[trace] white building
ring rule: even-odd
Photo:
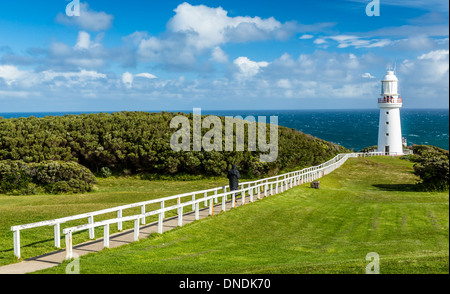
[[[399,95],[398,80],[393,70],[388,70],[382,81],[381,97],[378,101],[378,106],[380,109],[379,132],[378,139],[378,152],[384,152],[389,155],[403,155],[403,145],[400,116],[400,109],[402,106],[402,99]]]

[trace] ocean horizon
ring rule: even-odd
[[[278,125],[298,130],[324,140],[332,142],[356,151],[377,144],[378,132],[379,109],[325,109],[323,110],[202,110],[202,115],[235,116],[241,116],[245,118],[249,116],[267,116],[278,116]],[[406,138],[408,145],[430,145],[449,150],[449,109],[401,109],[402,136]],[[0,117],[6,118],[37,117],[75,115],[97,113],[113,113],[121,111],[75,111],[71,112],[20,112],[0,113]],[[142,110],[146,112],[173,112],[192,113],[192,110]]]

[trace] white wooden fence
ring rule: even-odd
[[[134,221],[134,240],[138,240],[140,225],[146,224],[146,218],[158,214],[158,232],[162,234],[165,212],[176,210],[178,217],[178,226],[182,226],[184,208],[190,206],[195,213],[195,219],[198,220],[199,216],[200,203],[203,202],[205,207],[209,206],[209,215],[213,214],[214,203],[221,199],[222,203],[222,211],[226,211],[226,202],[231,199],[232,207],[235,207],[236,196],[240,194],[243,205],[247,195],[252,203],[255,199],[255,194],[257,199],[280,193],[294,186],[313,181],[331,172],[342,165],[348,158],[385,155],[383,152],[373,152],[371,153],[350,153],[340,154],[323,164],[284,174],[255,181],[241,183],[239,189],[235,191],[229,191],[229,186],[220,187],[141,202],[111,208],[57,219],[16,226],[12,226],[14,245],[14,255],[20,260],[20,234],[22,230],[46,226],[54,226],[54,244],[56,248],[61,248],[61,224],[71,221],[83,219],[87,219],[87,224],[63,229],[62,232],[65,236],[66,250],[66,259],[72,259],[72,243],[73,233],[80,231],[88,230],[90,240],[95,238],[95,228],[104,227],[104,247],[109,247],[109,229],[111,224],[116,224],[119,231],[123,229],[123,222]],[[93,217],[116,212],[116,218],[95,222]],[[142,208],[140,214],[123,217],[123,211],[138,207]],[[160,208],[152,211],[145,211],[150,204],[160,204]],[[166,202],[177,199],[177,204],[167,207]]]

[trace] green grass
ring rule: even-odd
[[[112,177],[107,179],[99,178],[94,192],[84,194],[62,195],[49,195],[15,196],[0,195],[0,266],[11,263],[17,262],[13,252],[13,235],[10,230],[11,226],[19,225],[58,218],[95,211],[112,207],[159,198],[194,191],[222,186],[227,184],[228,179],[205,179],[193,181],[152,181],[142,180],[138,177]],[[21,251],[22,259],[25,259],[54,251],[53,227],[41,227],[21,231]],[[62,224],[60,229],[87,223],[87,218]],[[76,234],[75,242],[80,243],[88,240],[88,235],[85,231]],[[125,210],[123,216],[140,213],[140,208]],[[115,212],[94,218],[97,221],[115,216]],[[97,228],[95,236],[103,236],[102,228]],[[124,223],[124,229],[132,226],[131,222]],[[111,226],[111,233],[115,232],[115,226]],[[60,244],[64,245],[63,238]]]
[[[351,159],[339,169],[321,179],[321,190],[316,190],[303,185],[281,194],[198,221],[177,229],[131,244],[80,257],[80,273],[125,273],[129,274],[146,273],[171,274],[175,273],[206,274],[252,273],[257,274],[274,273],[278,274],[313,273],[348,273],[363,274],[368,263],[365,258],[370,251],[380,254],[380,270],[381,274],[396,273],[449,273],[449,210],[448,193],[415,192],[413,186],[417,178],[412,173],[412,163],[396,158],[378,157],[372,158]],[[40,273],[65,273],[65,263]]]

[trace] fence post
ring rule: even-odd
[[[209,210],[209,214],[210,216],[214,214],[214,210],[213,206],[214,206],[213,198],[211,198],[210,201]]]
[[[109,236],[109,224],[106,224],[104,227],[104,248],[108,248],[110,247]]]
[[[158,216],[158,233],[161,234],[163,233],[163,226],[164,212],[161,212]]]
[[[192,194],[192,202],[196,201],[195,200],[195,194],[196,193]],[[192,210],[195,210],[195,203],[193,203],[192,206]]]
[[[72,232],[68,232],[65,236],[66,254],[66,260],[71,260],[72,258]]]
[[[183,207],[181,206],[179,207],[178,208],[178,226],[181,227],[182,227],[183,223],[182,224],[183,211]]]
[[[226,209],[226,201],[227,197],[225,194],[222,198],[222,211],[224,211],[225,213]]]
[[[142,205],[141,209],[141,213],[143,216],[146,212],[146,210],[145,205]],[[144,225],[146,224],[146,218],[144,215],[141,219],[141,224]]]
[[[242,205],[245,205],[245,191],[242,191],[241,194],[241,199],[242,197],[241,201]]]
[[[54,230],[54,244],[56,248],[60,248],[61,247],[60,242],[60,225],[58,222],[56,225],[55,223]]]
[[[95,231],[93,227],[91,228],[89,228],[89,237],[90,239],[94,239],[95,237]],[[88,222],[89,224],[93,224],[94,222],[94,216],[89,216],[88,218]]]
[[[21,258],[20,245],[20,230],[17,230],[13,231],[14,249],[14,255],[19,259]]]
[[[118,231],[122,231],[123,229],[122,221],[119,221],[117,224]],[[122,218],[122,210],[118,210],[117,213],[117,218],[120,218],[118,219]]]
[[[138,219],[135,219],[134,226],[134,241],[138,241],[139,239],[139,226],[140,218],[136,218]]]
[[[198,202],[196,203],[195,204],[195,220],[199,220],[199,202]]]
[[[165,201],[161,201],[161,209],[164,209],[165,207]],[[162,211],[161,213],[163,220],[165,217],[165,211]]]

